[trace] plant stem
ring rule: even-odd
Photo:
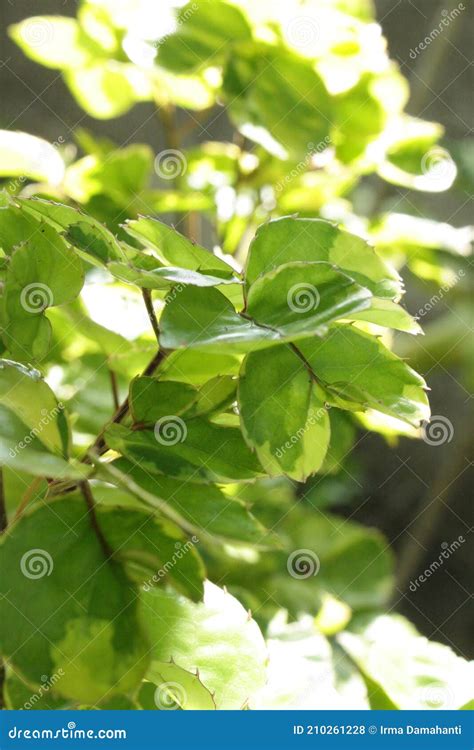
[[[147,312],[156,338],[159,345],[159,336],[160,334],[159,327],[152,301],[151,291],[148,289],[142,289],[142,294]]]
[[[80,489],[85,500],[89,513],[91,525],[98,538],[106,558],[112,557],[113,553],[112,549],[109,546],[103,534],[97,519],[95,507],[95,503],[90,486],[87,480],[79,483]]]
[[[112,369],[109,369],[109,373],[111,385],[113,399],[115,411],[119,408],[120,404],[118,386],[116,374]]]
[[[42,481],[42,477],[35,477],[29,486],[27,487],[15,513],[14,520],[17,520],[21,515],[27,506],[32,496]]]

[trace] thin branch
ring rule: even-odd
[[[115,411],[117,411],[120,405],[118,385],[116,374],[113,370],[109,368],[109,373],[111,385],[112,394],[114,406]]]
[[[142,289],[142,294],[149,319],[153,329],[156,338],[159,345],[159,338],[160,332],[158,323],[154,309],[152,301],[151,291],[148,289]]]
[[[79,486],[87,506],[89,514],[91,525],[98,538],[106,558],[112,557],[113,551],[109,546],[102,532],[97,519],[95,502],[88,481],[86,480],[79,483]]]
[[[35,477],[29,486],[27,487],[15,513],[14,520],[16,520],[20,517],[30,501],[33,495],[38,488],[42,480],[42,477]]]

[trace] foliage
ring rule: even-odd
[[[2,358],[0,365],[0,457],[9,521],[1,546],[0,650],[7,664],[6,704],[17,709],[39,692],[35,707],[227,709],[272,707],[433,708],[431,688],[445,692],[452,708],[467,705],[469,665],[446,647],[424,641],[401,617],[383,614],[393,589],[393,559],[383,536],[327,509],[353,491],[344,477],[358,426],[413,437],[430,416],[424,377],[392,351],[393,330],[418,335],[422,328],[400,303],[404,290],[400,272],[406,264],[420,278],[442,279],[467,262],[471,232],[407,215],[356,216],[349,198],[367,174],[416,190],[442,190],[454,182],[455,164],[444,150],[445,173],[441,180],[431,159],[442,127],[407,116],[408,84],[388,55],[369,0],[306,2],[303,19],[295,3],[199,0],[166,15],[161,3],[84,0],[76,18],[35,17],[10,28],[11,36],[34,61],[61,71],[68,88],[87,113],[103,120],[120,115],[139,102],[153,101],[172,141],[155,159],[150,147],[134,143],[123,148],[79,130],[75,139],[85,155],[76,159],[32,135],[0,131],[1,175],[7,178],[0,211]],[[236,132],[235,142],[206,142],[185,149],[174,107],[187,108],[190,123],[223,105]],[[394,642],[408,664],[395,667]],[[288,681],[288,664],[299,680]],[[183,234],[168,224],[179,219]]]

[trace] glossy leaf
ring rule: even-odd
[[[49,677],[58,672],[62,675],[55,685],[55,690],[59,695],[86,703],[131,691],[138,685],[148,666],[148,644],[138,612],[137,593],[119,563],[105,559],[103,548],[92,526],[84,502],[67,498],[38,508],[13,525],[4,536],[0,548],[2,560],[2,585],[0,639],[2,651],[17,671],[33,684],[40,685],[43,674]]]
[[[258,462],[245,443],[239,429],[217,425],[198,417],[186,420],[174,415],[168,415],[153,430],[133,431],[121,426],[113,425],[107,429],[106,438],[109,447],[120,452],[129,459],[150,472],[167,475],[179,479],[200,482],[220,482],[249,481],[261,475],[262,470]]]
[[[178,666],[189,671],[199,670],[199,677],[205,687],[211,691],[218,709],[239,709],[251,703],[252,697],[265,682],[266,649],[262,634],[256,624],[236,599],[213,584],[207,582],[203,604],[193,604],[183,598],[177,598],[157,590],[150,591],[146,596],[145,614],[154,644],[151,669],[155,668],[156,661],[163,662],[172,660]],[[214,648],[217,642],[220,648]]]
[[[426,385],[423,379],[402,360],[389,351],[378,339],[351,326],[333,326],[325,340],[299,341],[299,348],[311,366],[316,376],[336,399],[340,399],[339,405],[363,410],[368,407],[396,417],[416,426],[422,421],[429,418],[429,408],[425,391]]]
[[[327,450],[330,434],[329,419],[324,401],[324,393],[312,378],[304,364],[290,347],[280,346],[266,351],[249,354],[244,361],[239,381],[239,406],[243,431],[248,444],[255,450],[260,461],[268,474],[273,475],[285,474],[298,481],[303,481],[320,468]]]
[[[399,275],[361,238],[339,229],[329,222],[315,219],[302,219],[282,218],[263,225],[259,228],[250,246],[246,271],[246,278],[249,285],[253,284],[260,275],[267,273],[286,263],[296,261],[325,261],[335,264],[376,296],[387,298],[393,298],[401,293],[401,285]]]

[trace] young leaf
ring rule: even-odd
[[[5,343],[12,355],[21,360],[42,359],[48,351],[51,332],[51,325],[43,313],[48,307],[60,305],[72,300],[80,293],[84,280],[82,263],[51,226],[45,223],[38,223],[38,228],[35,234],[31,236],[12,253],[7,269],[3,299],[3,311],[5,326],[3,337]]]
[[[199,671],[199,677],[205,687],[212,692],[217,709],[242,709],[265,682],[266,649],[263,637],[257,625],[234,597],[208,582],[205,588],[204,603],[194,604],[183,598],[177,598],[155,588],[145,595],[146,606],[144,612],[154,645],[153,649],[151,670],[155,669],[156,662],[168,662],[172,660],[176,665],[188,671]]]
[[[428,400],[424,391],[426,384],[422,377],[384,346],[378,339],[351,326],[335,325],[324,339],[305,340],[298,343],[299,348],[318,378],[334,396],[341,399],[346,408],[353,408],[363,410],[368,407],[396,417],[416,426],[421,422],[429,418]]]
[[[257,460],[245,443],[239,429],[221,426],[198,417],[185,420],[175,415],[169,415],[157,422],[154,430],[133,431],[119,425],[111,425],[106,432],[106,439],[109,447],[120,452],[130,460],[152,473],[162,474],[179,479],[203,483],[216,482],[227,483],[237,481],[249,481],[262,475],[262,470]]]
[[[329,418],[324,402],[324,394],[309,373],[307,368],[290,347],[282,345],[266,351],[250,353],[244,361],[239,381],[239,406],[244,436],[251,447],[255,449],[259,459],[268,474],[272,476],[284,474],[298,481],[303,481],[319,469],[325,457],[330,435]]]
[[[115,558],[121,562],[131,577],[147,589],[155,585],[170,582],[176,589],[195,601],[202,599],[203,593],[204,565],[194,546],[199,540],[195,537],[188,541],[179,528],[170,522],[139,510],[114,506],[103,506],[97,508],[97,516],[100,528],[108,544],[115,552]]]
[[[154,250],[158,258],[164,265],[205,272],[212,272],[212,274],[225,280],[233,277],[234,273],[232,268],[204,248],[192,242],[165,224],[152,218],[140,217],[139,219],[128,221],[124,227],[128,234],[140,242],[144,247]]]
[[[373,298],[370,308],[347,315],[352,320],[360,320],[369,322],[384,327],[402,331],[416,335],[422,333],[422,329],[413,317],[400,305],[390,300],[384,299]]]
[[[363,286],[367,288],[376,296],[390,299],[400,295],[402,290],[400,277],[363,239],[340,229],[330,222],[318,219],[297,219],[285,217],[260,226],[250,246],[246,271],[246,280],[248,285],[253,284],[260,275],[265,274],[286,263],[296,261],[325,261],[336,265]]]
[[[140,500],[155,508],[159,506],[155,499],[162,499],[185,519],[196,528],[198,535],[200,528],[208,535],[222,541],[238,542],[262,546],[272,543],[271,536],[249,511],[244,503],[236,499],[229,498],[217,487],[213,485],[204,486],[191,481],[180,482],[167,476],[152,474],[139,466],[124,459],[117,459],[111,465],[123,473],[124,477],[133,480],[134,485],[129,486],[130,492],[134,493]],[[140,493],[140,487],[144,492]]]
[[[85,703],[94,703],[114,695],[134,691],[148,667],[148,643],[138,611],[137,592],[127,577],[121,564],[106,558],[83,501],[66,498],[38,507],[12,526],[3,537],[0,547],[2,574],[0,608],[0,648],[15,670],[32,684],[40,685],[42,676],[62,675],[55,685],[56,694]]]
[[[247,313],[259,324],[269,326],[287,337],[291,336],[295,338],[319,332],[325,324],[368,308],[372,297],[369,291],[355,283],[350,277],[324,262],[294,262],[282,265],[275,270],[259,277],[250,288],[247,299]]]

